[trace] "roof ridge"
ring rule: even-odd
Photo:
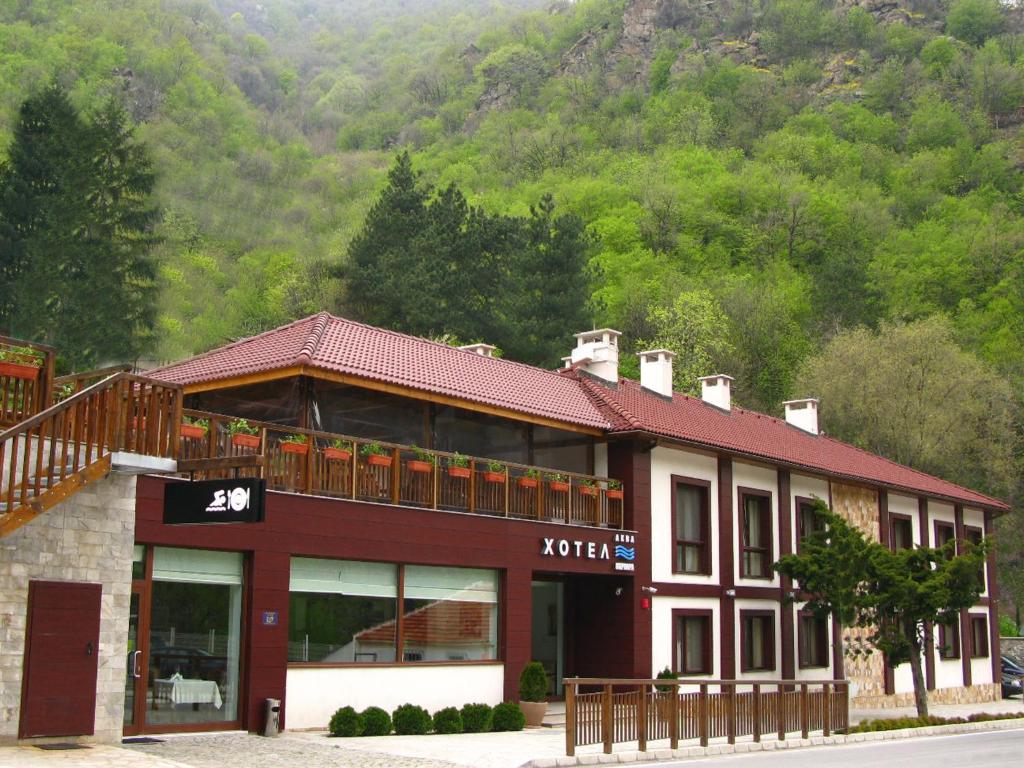
[[[642,428],[642,423],[635,415],[614,399],[606,396],[601,386],[586,376],[580,376],[577,370],[571,371],[571,377],[576,379],[582,386],[584,393],[601,408],[604,407],[623,419],[633,428]]]
[[[296,358],[296,362],[303,365],[309,365],[312,361],[312,357],[319,345],[323,335],[332,316],[327,311],[323,311],[313,316],[316,320],[310,334]]]

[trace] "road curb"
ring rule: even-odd
[[[714,744],[707,747],[692,746],[675,749],[656,749],[643,752],[628,750],[612,754],[594,753],[578,755],[573,757],[541,758],[523,764],[522,768],[557,768],[573,766],[645,763],[705,758],[713,756],[796,749],[818,746],[892,741],[931,736],[952,735],[988,731],[1010,730],[1024,727],[1024,717],[1001,720],[911,728],[887,731],[858,733],[847,735],[815,736],[805,739],[768,740],[759,742],[742,742],[735,744]]]

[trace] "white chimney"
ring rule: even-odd
[[[476,343],[458,347],[458,349],[475,353],[481,356],[488,357],[494,357],[495,346],[484,343]]]
[[[638,353],[640,360],[640,382],[642,387],[670,399],[673,394],[673,360],[675,353],[666,349],[656,349]]]
[[[818,407],[819,401],[816,397],[783,402],[786,422],[807,432],[814,435],[819,435],[818,418]]]
[[[570,364],[574,364],[584,360],[590,361],[585,364],[584,368],[588,373],[612,383],[618,383],[618,339],[622,334],[615,330],[606,328],[575,334],[577,345],[572,351],[570,358]]]
[[[734,379],[730,376],[722,374],[709,375],[698,379],[701,383],[701,397],[704,402],[726,411],[731,411],[731,386]]]

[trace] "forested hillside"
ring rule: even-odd
[[[153,251],[161,296],[153,359],[180,357],[322,308],[351,316],[366,312],[352,300],[350,250],[400,151],[408,151],[426,195],[450,186],[487,215],[525,218],[550,194],[555,214],[579,217],[589,267],[580,271],[592,323],[620,328],[630,345],[662,344],[680,350],[678,386],[713,368],[735,374],[743,403],[777,412],[779,402],[814,384],[807,367],[829,343],[855,328],[931,319],[927,331],[969,354],[1007,408],[1005,448],[1015,454],[1016,404],[1024,387],[1024,302],[1019,122],[1024,118],[1024,44],[1019,9],[990,0],[586,0],[574,3],[521,0],[87,0],[0,1],[0,147],[9,143],[20,102],[55,78],[86,113],[113,94],[123,101],[154,163],[161,244]],[[1011,462],[983,483],[997,493],[1015,490]],[[978,480],[977,461],[971,471],[952,470],[963,481]],[[442,312],[432,332],[452,332]]]

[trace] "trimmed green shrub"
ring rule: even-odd
[[[546,701],[548,686],[547,675],[541,662],[531,661],[524,666],[519,679],[519,696],[521,701],[532,702],[542,702]]]
[[[396,708],[393,714],[393,721],[396,734],[403,735],[422,735],[429,732],[433,723],[430,713],[425,709],[419,706],[407,703]]]
[[[436,712],[433,716],[433,728],[436,734],[449,734],[462,733],[464,728],[462,718],[458,709],[454,707],[446,707]]]
[[[331,736],[340,737],[352,737],[359,736],[363,730],[363,725],[361,717],[351,706],[346,706],[338,709],[331,718],[329,724],[329,731]]]
[[[505,702],[494,706],[492,724],[492,731],[498,732],[503,731],[521,731],[525,726],[525,716],[516,702]]]
[[[360,716],[363,724],[362,736],[384,736],[390,734],[392,727],[392,723],[391,718],[386,711],[378,707],[371,706],[364,710]]]
[[[680,676],[668,667],[666,667],[658,673],[656,679],[673,680],[677,680]],[[666,685],[655,685],[656,689],[661,692],[668,692],[673,690],[674,686]]]
[[[909,717],[887,718],[863,721],[857,725],[850,728],[847,733],[876,732],[942,725],[964,724],[971,722],[986,722],[996,720],[1020,718],[1020,713],[977,713],[965,718],[956,717],[948,718],[935,716],[921,717]]]
[[[493,710],[489,705],[480,703],[473,703],[464,705],[461,711],[461,715],[463,726],[463,732],[468,733],[481,733],[491,731],[493,718]]]

